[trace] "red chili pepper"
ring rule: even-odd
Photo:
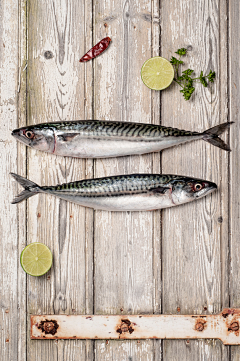
[[[103,39],[87,52],[79,61],[82,62],[86,62],[96,57],[102,53],[103,51],[107,49],[111,41],[112,40],[108,37],[107,37]]]

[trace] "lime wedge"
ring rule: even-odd
[[[39,276],[43,275],[51,268],[52,264],[52,254],[49,248],[45,245],[41,243],[36,242],[29,245],[25,247],[21,254],[20,258],[20,262],[23,269],[26,273],[32,276]]]
[[[144,63],[141,70],[141,74],[142,80],[145,85],[151,89],[156,90],[162,90],[166,88],[172,83],[174,76],[174,71],[173,67],[170,62],[166,59],[162,57],[157,56],[149,59]]]

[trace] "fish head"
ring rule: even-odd
[[[55,144],[55,138],[53,129],[52,129],[48,127],[42,127],[42,128],[35,126],[28,126],[30,127],[25,127],[13,130],[12,134],[16,139],[29,146],[35,149],[52,153],[54,152]]]
[[[179,204],[190,202],[203,197],[217,189],[217,185],[215,183],[203,180],[196,179],[192,178],[187,178],[183,177],[182,179],[175,180],[171,182],[172,190],[172,199],[174,203],[174,204],[178,205]]]

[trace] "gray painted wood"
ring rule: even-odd
[[[18,349],[17,356],[19,360],[26,360],[27,354],[26,355],[27,332],[27,315],[26,274],[22,269],[19,261],[21,252],[26,245],[27,230],[26,225],[26,204],[22,203],[17,207],[18,213],[18,238],[19,240],[17,265],[18,263],[18,339]],[[18,27],[19,31],[18,38],[18,83],[17,89],[18,95],[18,127],[24,126],[26,123],[26,102],[27,70],[27,63],[26,48],[27,44],[26,31],[27,26],[26,7],[25,1],[20,1],[18,4],[18,22],[19,26]],[[26,176],[26,154],[27,152],[26,147],[19,143],[17,146],[17,173]],[[21,188],[15,185],[15,190]],[[12,358],[16,360],[16,355]]]
[[[0,37],[1,161],[1,259],[1,310],[0,323],[2,360],[9,360],[115,360],[239,360],[239,348],[222,346],[219,341],[165,341],[162,349],[162,341],[57,341],[31,341],[29,337],[29,315],[39,313],[89,314],[94,313],[178,313],[178,306],[181,313],[214,313],[229,305],[239,307],[239,264],[238,260],[239,212],[238,181],[239,177],[238,122],[239,5],[237,0],[192,1],[182,0],[161,1],[155,0],[139,0],[119,2],[54,0],[50,3],[46,1],[16,2],[2,0],[0,7]],[[201,131],[228,119],[237,122],[231,127],[230,138],[233,152],[229,155],[201,141],[150,155],[92,161],[57,157],[25,148],[13,140],[9,133],[15,127],[47,121],[93,118],[154,123]],[[18,206],[9,204],[20,188],[8,177],[11,170],[42,184],[54,184],[72,180],[114,174],[140,172],[169,172],[197,176],[215,181],[220,185],[218,193],[194,203],[164,211],[133,213],[96,212],[43,195],[36,196]],[[185,63],[197,71],[213,69],[217,71],[217,82],[209,89],[197,88],[192,101],[185,102],[174,84],[162,93],[151,91],[142,84],[139,72],[144,61],[150,57],[160,54],[168,58],[180,47],[189,45],[193,47]],[[36,241],[44,242],[53,250],[54,263],[50,272],[39,280],[26,276],[19,265],[19,256],[25,245]],[[101,57],[82,65],[77,61],[92,45],[108,34],[113,40],[109,49]],[[44,58],[45,50],[53,53],[53,59]]]
[[[12,360],[26,360],[25,342],[26,328],[22,325],[26,325],[26,321],[25,274],[21,272],[21,268],[19,262],[19,252],[25,241],[25,205],[18,208],[11,207],[13,193],[17,192],[17,185],[13,182],[9,173],[18,171],[19,167],[24,166],[25,162],[24,151],[19,157],[17,156],[19,147],[11,136],[11,132],[18,124],[22,122],[22,117],[18,115],[18,106],[24,108],[24,96],[20,93],[19,84],[21,80],[21,67],[24,62],[22,55],[21,48],[25,42],[21,37],[22,33],[18,31],[19,14],[22,15],[22,8],[18,6],[18,2],[3,0],[0,5],[0,93],[0,119],[1,125],[0,148],[0,188],[1,192],[0,203],[0,233],[1,237],[0,248],[0,304],[1,308],[0,321],[0,346],[1,360],[5,361]],[[24,217],[20,220],[20,214]]]
[[[239,116],[239,90],[240,86],[239,75],[239,57],[240,53],[239,40],[239,23],[240,9],[239,2],[235,1],[230,1],[229,4],[229,119],[234,122],[230,136],[232,151],[230,158],[229,179],[230,196],[229,213],[229,233],[230,255],[229,261],[230,265],[229,269],[230,283],[229,295],[230,297],[230,306],[233,307],[240,303],[240,289],[239,282],[240,268],[239,255],[240,249],[239,242],[240,226],[239,222],[240,214],[240,210],[239,205],[240,199],[238,187],[240,177],[239,162],[239,137],[240,133]],[[231,360],[236,361],[240,359],[240,348],[232,346],[231,349]]]
[[[227,196],[222,196],[223,187],[228,192],[227,183],[221,184],[228,176],[227,158],[220,150],[202,141],[198,141],[170,149],[163,152],[162,161],[162,172],[188,175],[214,181],[220,186],[220,191],[196,202],[172,209],[163,210],[163,242],[163,313],[215,313],[220,311],[222,306],[222,293],[226,295],[226,282],[222,283],[221,262],[226,265],[226,257],[221,251],[221,247],[225,250],[227,246],[227,240],[223,235],[222,225],[218,222],[219,216],[225,218],[227,207]],[[217,74],[217,79],[211,87],[207,88],[197,85],[192,101],[186,102],[179,92],[179,87],[174,84],[162,95],[162,124],[184,129],[201,131],[218,124],[223,117],[222,109],[226,110],[227,99],[221,97],[221,87],[226,87],[227,68],[220,67],[221,55],[220,30],[220,11],[225,10],[218,1],[206,1],[192,2],[171,0],[162,4],[162,21],[161,25],[164,30],[161,40],[162,55],[169,59],[179,47],[193,47],[188,56],[183,59],[186,63],[185,70],[189,67],[199,74],[202,69],[205,73],[214,68]],[[168,360],[177,360],[181,357],[186,360],[208,359],[217,360],[227,358],[227,349],[223,350],[220,342],[207,342],[201,341],[189,344],[183,341],[164,341],[164,357]],[[226,32],[223,28],[224,34],[226,40]]]
[[[146,122],[151,123],[153,110],[151,91],[142,83],[140,75],[141,66],[152,54],[152,30],[155,34],[154,45],[158,42],[159,17],[158,12],[158,4],[145,0],[140,1],[111,2],[107,1],[94,2],[94,14],[96,21],[94,28],[94,43],[107,35],[112,38],[112,43],[108,50],[94,61],[94,118],[125,121]],[[107,313],[116,314],[121,312],[125,314],[138,313],[152,313],[159,308],[158,292],[160,288],[160,279],[157,275],[156,257],[159,260],[159,240],[160,236],[159,227],[154,231],[154,212],[112,212],[96,211],[94,226],[94,309],[96,314]],[[154,341],[128,342],[109,341],[108,345],[100,341],[96,343],[96,360],[154,360]],[[145,155],[95,161],[94,176],[98,177],[116,174],[144,172],[149,173],[153,172],[153,155]],[[153,101],[155,108],[159,106],[159,100],[158,95]],[[152,13],[156,19],[156,25],[152,20]],[[155,122],[159,124],[159,118],[154,118]],[[153,296],[156,289],[157,299]],[[158,50],[155,45],[155,55]]]
[[[46,2],[31,1],[28,10],[29,37],[28,52],[28,124],[32,124],[45,121],[56,121],[70,119],[92,118],[92,63],[80,64],[79,60],[82,54],[92,46],[91,5],[87,2],[56,1]],[[53,266],[47,275],[40,278],[29,277],[27,285],[28,297],[28,315],[33,313],[68,314],[93,312],[92,304],[92,281],[93,271],[92,262],[93,242],[92,211],[51,197],[37,197],[28,201],[28,243],[39,241],[48,245],[53,252]],[[84,160],[58,157],[28,149],[28,177],[40,184],[54,184],[91,177],[91,162]],[[28,336],[27,352],[30,360],[40,360],[43,354],[46,359],[61,360],[75,360],[92,358],[92,351],[91,342],[79,341],[59,341],[55,343],[37,343],[30,341]],[[46,51],[52,52],[52,58],[46,57]]]

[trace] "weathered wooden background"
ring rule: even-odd
[[[240,90],[239,69],[240,5],[238,0],[77,0],[17,0],[0,0],[0,105],[1,119],[0,152],[0,211],[1,313],[0,317],[1,349],[1,360],[35,361],[118,360],[124,361],[157,360],[173,361],[188,360],[240,360],[240,348],[223,346],[220,341],[94,341],[31,341],[29,331],[30,314],[110,314],[163,313],[167,314],[218,313],[224,306],[240,307],[240,219],[239,202],[240,124],[238,120]],[[224,139],[231,141],[232,153],[228,154],[202,141],[184,145],[151,155],[99,160],[84,160],[64,158],[35,151],[17,143],[10,134],[13,129],[27,124],[74,119],[98,119],[145,122],[201,131],[225,121],[236,121]],[[137,172],[173,173],[194,176],[211,180],[219,185],[219,191],[196,202],[162,211],[126,213],[94,211],[48,196],[36,196],[18,206],[9,204],[19,189],[8,173],[16,172],[42,185],[51,185],[78,179]],[[141,81],[140,70],[144,61],[152,56],[161,55],[169,59],[179,47],[191,47],[185,63],[198,72],[213,69],[217,74],[217,81],[209,88],[198,87],[191,101],[185,102],[174,84],[161,93],[149,90]],[[27,276],[21,269],[18,257],[25,245],[37,241],[45,243],[54,253],[54,264],[49,273],[39,279]],[[77,62],[90,47],[106,35],[112,38],[112,45],[103,55],[91,62],[84,64]],[[53,53],[52,59],[45,55],[46,50]]]

